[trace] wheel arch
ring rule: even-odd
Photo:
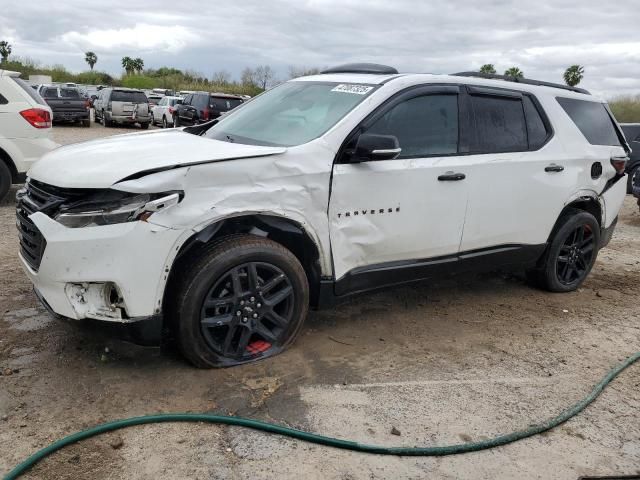
[[[562,219],[568,215],[571,210],[581,210],[592,214],[602,229],[604,220],[603,215],[603,207],[601,202],[594,192],[579,192],[568,201],[558,216],[549,236],[548,241],[550,242],[555,234],[562,224]]]
[[[0,160],[7,166],[11,173],[12,178],[11,179],[12,183],[17,179],[18,175],[17,168],[11,157],[7,151],[0,146]]]
[[[290,218],[269,214],[261,214],[255,213],[238,215],[215,221],[196,233],[187,238],[180,247],[172,263],[162,296],[163,310],[166,311],[166,302],[170,300],[169,295],[176,278],[176,274],[184,263],[184,259],[197,256],[204,246],[223,238],[236,234],[249,234],[268,238],[282,245],[293,253],[300,262],[304,269],[309,283],[310,303],[312,307],[317,307],[322,273],[320,262],[321,249],[310,233],[298,222]]]

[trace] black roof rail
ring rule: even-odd
[[[492,74],[470,71],[451,74],[454,76],[471,77],[475,77],[487,79],[493,79],[538,86],[543,86],[561,89],[571,91],[578,93],[590,95],[589,91],[585,89],[555,83],[536,80],[502,75]]]
[[[379,64],[369,63],[350,63],[326,69],[320,72],[321,74],[344,73],[378,74],[398,74],[398,70],[393,67]]]

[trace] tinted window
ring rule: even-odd
[[[10,77],[14,81],[35,101],[39,104],[46,105],[46,103],[39,93],[31,88],[30,85],[23,80],[19,78],[14,77]]]
[[[393,135],[397,137],[402,151],[398,158],[457,153],[458,147],[458,106],[457,95],[429,95],[412,98],[397,105],[387,112],[368,129],[366,133]]]
[[[194,95],[193,98],[192,105],[198,109],[200,110],[204,110],[208,105],[208,95]]]
[[[78,90],[74,89],[66,88],[61,88],[60,91],[60,96],[64,98],[80,98],[80,94]]]
[[[8,104],[8,100],[5,97],[0,94],[0,105]]]
[[[545,142],[549,133],[542,118],[538,109],[535,105],[530,97],[524,95],[523,102],[525,112],[527,129],[528,136],[529,148],[534,150],[540,148]]]
[[[111,101],[127,102],[136,103],[148,103],[147,98],[143,92],[122,91],[118,90],[113,90],[111,97]]]
[[[170,102],[169,105],[172,106],[173,106],[177,104],[181,104],[182,102],[182,100],[180,99],[172,99],[168,101]]]
[[[58,96],[58,92],[57,88],[46,88],[42,90],[42,96],[45,98],[57,98]]]
[[[193,96],[194,95],[188,94],[184,99],[183,104],[188,105],[192,104],[191,103],[191,100]]]
[[[596,102],[586,101],[567,98],[557,97],[558,102],[580,130],[589,143],[595,145],[602,145],[619,146],[620,142],[612,120],[603,104]]]
[[[471,100],[475,116],[476,138],[476,145],[473,151],[480,153],[491,153],[528,150],[527,135],[522,100],[519,98],[478,95],[472,95]]]
[[[236,107],[242,103],[242,100],[238,99],[223,97],[215,97],[211,96],[210,99],[210,107],[220,112],[225,112],[230,110]]]

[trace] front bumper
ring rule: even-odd
[[[169,262],[175,245],[183,231],[159,226],[145,222],[132,222],[107,226],[80,228],[66,228],[40,212],[29,216],[46,241],[46,246],[37,272],[21,257],[23,268],[46,306],[56,315],[77,320],[89,318],[117,323],[129,323],[155,316],[161,312],[163,288],[170,268]],[[109,305],[100,304],[99,297],[87,295],[80,304],[74,296],[78,288],[85,288],[90,291],[94,285],[113,284],[121,298],[113,312],[108,311]]]

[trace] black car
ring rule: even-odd
[[[182,104],[177,105],[173,117],[173,122],[175,127],[189,125],[194,125],[214,119],[244,103],[244,99],[240,96],[220,93],[197,92],[186,95]]]
[[[640,166],[640,123],[630,123],[626,124],[620,124],[624,134],[632,151],[629,156],[629,160],[626,167],[626,172],[628,176],[627,193],[632,193],[632,179],[635,173],[639,172]]]
[[[90,127],[90,103],[77,88],[73,87],[57,86],[53,85],[44,87],[40,89],[40,93],[46,102],[52,109],[54,122],[79,122],[85,127]]]

